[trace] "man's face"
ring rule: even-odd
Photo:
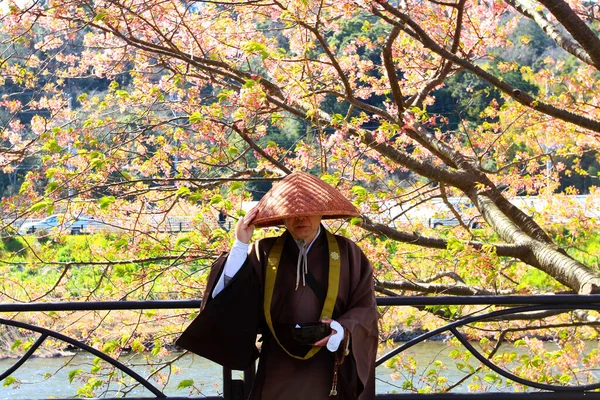
[[[284,222],[287,229],[296,240],[305,239],[308,243],[314,238],[318,230],[321,220],[322,216],[302,216],[298,217],[292,217],[284,219]]]

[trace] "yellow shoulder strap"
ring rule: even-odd
[[[273,294],[278,270],[285,239],[285,235],[281,235],[277,240],[270,252],[268,258],[265,275],[264,311],[266,322],[274,338],[281,348],[289,355],[297,359],[304,360],[308,359],[315,355],[321,348],[313,346],[307,354],[303,357],[292,354],[283,346],[277,337],[273,325],[271,315],[271,307]],[[339,290],[340,272],[340,254],[339,247],[334,235],[326,231],[329,255],[329,268],[328,285],[326,299],[321,312],[320,319],[332,317]]]

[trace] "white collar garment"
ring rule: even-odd
[[[302,275],[302,282],[305,287],[306,283],[305,277],[308,272],[307,261],[307,256],[308,252],[319,235],[321,230],[321,226],[319,224],[318,230],[315,236],[308,246],[306,246],[306,242],[304,239],[296,240],[295,241],[299,248],[299,253],[297,265],[297,273],[295,290],[299,289],[298,288],[300,279],[300,275]]]

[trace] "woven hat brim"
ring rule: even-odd
[[[253,226],[261,228],[275,226],[280,226],[284,225],[284,219],[293,217],[297,217],[299,215],[288,215],[282,217],[269,219],[265,218],[259,219],[258,221],[256,217],[252,222]],[[321,215],[323,219],[343,219],[361,216],[357,211],[355,214],[335,214],[329,215],[322,213],[315,213],[311,215],[302,215],[305,216],[310,216]]]
[[[256,207],[258,211],[255,217],[251,223],[258,227],[263,227],[283,225],[286,218],[319,215],[326,219],[356,217],[360,215],[356,207],[335,188],[318,178],[310,174],[302,172],[296,172],[289,175],[274,186],[260,201]]]

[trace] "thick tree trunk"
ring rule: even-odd
[[[553,244],[534,239],[516,224],[488,197],[484,195],[478,195],[476,199],[477,205],[485,220],[489,223],[502,239],[509,243],[514,244],[526,249],[524,253],[516,257],[528,264],[540,269],[556,279],[563,284],[581,294],[600,293],[600,274],[577,261]]]

